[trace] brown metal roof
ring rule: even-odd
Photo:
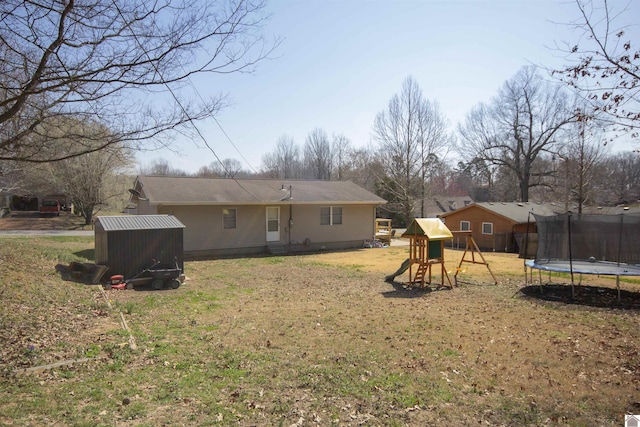
[[[318,204],[331,203],[354,204],[384,204],[385,200],[351,182],[345,181],[316,181],[294,180],[260,179],[235,179],[184,177],[152,176],[139,176],[137,180],[137,188],[143,198],[147,198],[151,204],[191,205],[222,204]]]

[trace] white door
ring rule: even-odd
[[[280,241],[280,207],[266,207],[266,227],[267,231],[266,236],[266,241],[269,242]]]

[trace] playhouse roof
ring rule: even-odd
[[[439,218],[415,218],[413,221],[402,235],[402,237],[421,236],[425,236],[429,239],[437,240],[450,239],[454,237],[451,232]]]

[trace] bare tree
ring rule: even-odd
[[[380,160],[384,166],[386,176],[379,181],[380,189],[391,201],[386,207],[401,215],[407,223],[414,215],[414,207],[416,199],[426,197],[426,181],[429,159],[440,150],[446,151],[450,140],[446,132],[446,122],[437,105],[425,99],[416,81],[410,75],[403,83],[401,93],[393,96],[386,109],[377,114],[373,128],[373,139],[378,143]]]
[[[209,165],[204,165],[199,168],[195,174],[196,177],[214,178],[219,177],[218,173]]]
[[[292,137],[288,135],[283,135],[277,140],[274,152],[265,154],[262,159],[263,167],[266,173],[271,177],[285,179],[300,178],[301,171],[300,150]]]
[[[640,154],[636,152],[622,152],[607,157],[604,162],[602,168],[604,172],[599,183],[594,186],[600,190],[598,193],[599,198],[598,203],[605,205],[611,205],[631,203],[636,203],[640,198]]]
[[[585,120],[574,125],[574,138],[567,144],[565,153],[568,160],[568,171],[567,176],[573,180],[570,184],[573,202],[577,203],[579,213],[583,213],[583,207],[587,204],[594,204],[596,198],[594,182],[598,176],[599,171],[606,155],[607,149],[601,142],[602,138],[601,132],[585,128],[588,124]]]
[[[210,165],[211,170],[215,173],[220,177],[225,178],[237,178],[243,173],[242,166],[241,162],[236,159],[231,158],[227,158],[219,162],[212,162]]]
[[[172,167],[166,159],[158,158],[151,161],[149,165],[140,167],[140,174],[143,175],[171,176],[188,176],[187,172],[177,168]]]
[[[18,162],[6,161],[0,161],[0,194],[7,193],[5,194],[21,191],[24,187],[24,173],[22,165]],[[2,201],[0,198],[0,205],[2,205]]]
[[[491,196],[493,191],[493,182],[491,168],[489,164],[484,159],[476,158],[472,158],[466,162],[462,161],[458,162],[455,171],[458,187],[465,191],[474,200],[478,202],[493,201]]]
[[[110,145],[106,148],[55,162],[51,162],[43,164],[27,163],[21,163],[25,168],[25,174],[30,188],[36,188],[45,193],[56,193],[65,194],[74,207],[75,212],[83,216],[86,224],[91,224],[93,216],[112,201],[118,199],[123,200],[127,190],[122,187],[123,182],[122,175],[133,176],[132,152],[124,146]],[[74,127],[77,123],[66,119],[70,128]],[[100,132],[109,133],[104,130]]]
[[[329,138],[326,132],[320,128],[314,128],[308,135],[305,141],[304,152],[304,163],[307,173],[310,178],[322,180],[331,180],[331,176],[333,165],[333,155]]]
[[[376,192],[376,179],[385,175],[383,166],[379,160],[376,152],[372,147],[356,148],[350,152],[350,160],[347,160],[351,167],[347,170],[343,170],[343,175],[342,179],[349,180],[370,191]]]
[[[73,204],[75,211],[83,216],[86,225],[91,224],[95,214],[112,199],[123,194],[122,189],[114,186],[116,178],[125,171],[130,164],[127,160],[130,156],[126,149],[113,145],[106,149],[63,160],[59,163],[50,163],[46,165],[55,183]]]
[[[427,191],[427,187],[436,175],[437,171],[442,165],[444,159],[448,153],[450,148],[453,144],[453,137],[449,134],[447,121],[443,113],[441,113],[438,103],[425,100],[422,112],[424,116],[418,121],[419,131],[419,145],[421,164],[420,199],[421,197],[421,217],[426,217],[425,206],[425,201],[428,196]]]
[[[102,149],[111,145],[120,147],[124,143],[135,148],[165,146],[177,131],[186,131],[185,125],[213,116],[224,105],[224,96],[217,96],[199,103],[186,99],[184,90],[193,75],[219,73],[250,72],[258,62],[268,56],[277,45],[265,43],[261,35],[263,2],[259,0],[223,0],[213,1],[191,0],[86,0],[45,0],[38,2],[18,0],[3,0],[0,6],[0,160],[45,162],[64,159]],[[60,126],[65,116],[84,124],[84,128],[61,135]]]
[[[638,137],[640,125],[640,50],[637,35],[633,34],[632,25],[636,25],[637,13],[632,10],[633,2],[629,2],[624,9],[615,9],[612,5],[620,3],[604,0],[575,0],[580,16],[576,21],[568,24],[578,33],[578,41],[559,48],[566,53],[569,63],[564,68],[551,72],[573,88],[586,100],[589,107],[584,113],[586,119],[597,117],[612,125],[617,130],[630,131],[633,137]]]
[[[579,114],[560,85],[553,85],[546,82],[540,77],[533,66],[523,68],[501,88],[498,95],[488,104],[479,104],[467,115],[465,124],[458,128],[463,141],[459,148],[462,158],[468,161],[475,159],[497,166],[499,170],[506,168],[512,171],[511,180],[515,178],[519,201],[528,201],[530,187],[538,185],[540,181],[532,178],[535,172],[535,162],[541,154],[557,152],[563,141],[565,128],[579,119]]]
[[[352,156],[351,157],[352,149],[351,142],[348,137],[342,134],[334,134],[332,144],[332,152],[334,159],[334,167],[335,171],[334,174],[336,180],[344,180],[351,166]]]

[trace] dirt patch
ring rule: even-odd
[[[39,212],[35,211],[14,211],[8,216],[0,219],[0,230],[78,230],[91,229],[90,226],[85,226],[83,218],[73,215],[68,212],[61,212],[59,216],[40,216]]]
[[[520,290],[523,294],[530,298],[573,305],[606,308],[617,308],[629,310],[640,310],[640,292],[636,292],[623,289],[619,291],[613,288],[602,286],[591,286],[577,285],[572,288],[570,284],[543,284],[542,286],[532,285],[524,287]]]

